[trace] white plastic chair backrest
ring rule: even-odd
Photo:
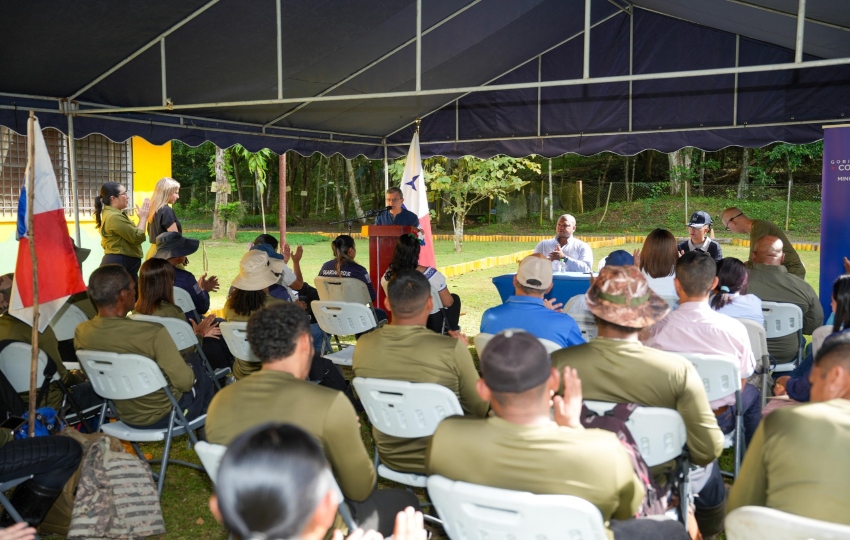
[[[721,399],[741,389],[740,366],[738,362],[730,358],[718,355],[706,355],[694,353],[676,353],[688,359],[695,367],[703,383],[709,401]]]
[[[769,339],[785,336],[800,331],[802,328],[803,313],[799,306],[789,303],[782,303],[762,301],[762,309],[765,319],[765,325],[766,337]]]
[[[77,356],[92,385],[95,392],[103,398],[113,400],[121,400],[138,398],[152,393],[160,389],[167,387],[168,383],[160,368],[154,360],[135,354],[120,354],[113,352],[85,350],[77,350]]]
[[[544,347],[549,355],[563,348],[561,345],[550,340],[543,338],[538,338],[538,340]]]
[[[325,301],[352,302],[367,305],[371,305],[371,300],[368,289],[365,283],[355,278],[321,277],[314,278],[314,284],[319,294],[320,300]]]
[[[29,392],[32,348],[31,344],[20,342],[14,342],[7,345],[0,353],[0,369],[16,392]],[[44,380],[43,372],[48,362],[48,358],[45,352],[40,349],[37,361],[37,379],[36,386],[40,388]],[[51,380],[59,380],[59,374],[55,373]]]
[[[752,350],[755,357],[759,359],[769,354],[766,339],[767,337],[765,329],[762,325],[751,319],[735,318],[744,325],[747,330]]]
[[[260,361],[251,350],[250,345],[247,339],[247,322],[223,322],[219,324],[221,335],[231,353],[237,359],[250,362],[258,362]]]
[[[182,351],[198,344],[197,338],[192,327],[186,320],[182,320],[169,317],[162,317],[132,313],[128,316],[134,320],[154,323],[165,327],[178,349]]]
[[[453,481],[438,475],[432,475],[427,480],[428,494],[443,521],[449,537],[455,539],[484,539],[503,540],[507,539],[550,540],[604,540],[608,538],[601,512],[591,503],[578,497],[567,495],[540,495]]]
[[[74,338],[75,330],[78,324],[89,320],[86,314],[78,307],[70,303],[66,302],[54,316],[50,323],[50,325],[54,332],[58,341],[66,341]]]
[[[352,382],[373,426],[386,435],[404,438],[418,438],[432,435],[441,421],[446,417],[464,414],[456,395],[446,387],[437,384],[355,377]]]
[[[726,539],[731,540],[850,540],[850,526],[822,521],[795,515],[766,507],[754,506],[745,506],[736,509],[727,515],[725,521]]]
[[[678,296],[661,296],[661,298],[665,300],[666,304],[667,303],[671,310],[675,310],[678,306],[679,304],[679,300]]]
[[[315,318],[321,329],[328,334],[339,336],[344,336],[364,333],[376,327],[376,323],[372,310],[364,304],[338,301],[324,301],[320,300],[312,302],[311,306]]]
[[[598,336],[598,329],[595,317],[590,313],[578,314],[568,313],[574,319],[586,341]]]
[[[484,333],[480,333],[473,338],[473,342],[477,352],[479,359],[480,359],[484,349],[489,342],[494,336],[494,334]]]
[[[645,407],[641,406],[634,410],[626,424],[635,441],[644,460],[650,468],[670,461],[678,457],[682,452],[687,440],[687,431],[682,417],[676,410],[656,407]],[[599,414],[603,414],[614,407],[615,403],[585,400],[584,404],[591,410]]]
[[[812,336],[812,352],[814,358],[817,354],[824,341],[827,337],[833,333],[833,325],[826,325],[818,328],[813,331]]]
[[[196,312],[196,307],[188,291],[175,286],[173,292],[174,303],[185,313],[189,313]]]

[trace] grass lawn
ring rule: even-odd
[[[162,504],[169,539],[197,538],[226,539],[228,534],[216,522],[206,505],[213,488],[205,473],[176,465],[169,467]],[[448,280],[450,289],[461,296],[463,304],[461,323],[463,331],[472,337],[477,333],[483,311],[501,301],[491,281],[492,277],[515,271],[514,264],[466,274]],[[222,307],[230,283],[238,270],[238,262],[255,233],[239,233],[239,243],[206,242],[210,271],[218,275],[222,286],[220,291],[213,295],[213,307]],[[465,243],[463,254],[454,254],[452,242],[437,242],[435,246],[438,264],[452,264],[495,255],[501,255],[533,248],[529,243]],[[308,281],[317,274],[321,264],[331,258],[330,240],[316,235],[295,233],[289,235],[290,244],[304,244],[303,272]],[[806,280],[817,289],[819,276],[819,252],[799,252],[808,270]],[[186,437],[181,437],[172,446],[172,458],[200,464],[194,451],[187,449]],[[746,260],[748,248],[723,245],[724,255]],[[364,443],[371,455],[372,445],[369,423],[364,413],[361,418]],[[357,240],[360,251],[357,261],[368,264],[366,240]],[[143,449],[158,458],[162,453],[162,444],[145,444]],[[201,256],[192,257],[191,270],[197,274],[201,272]],[[724,469],[731,470],[730,450],[720,459]],[[606,255],[615,248],[602,248],[595,253],[595,260]],[[187,235],[202,239],[210,237],[204,233],[191,233]],[[641,246],[636,244],[621,246],[630,252]],[[350,370],[346,369],[346,376],[351,377]]]

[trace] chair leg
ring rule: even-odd
[[[175,419],[175,410],[173,409],[171,413],[165,444],[158,482],[158,497],[161,499],[165,479],[172,439],[172,436]]]
[[[212,379],[217,391],[221,389],[221,385],[215,375],[215,371],[212,367],[208,359],[203,351],[203,346],[202,342],[198,342],[196,348],[198,352],[204,363],[205,368],[208,373]]]
[[[68,402],[71,408],[75,413],[79,421],[86,430],[87,433],[93,433],[93,431],[83,415],[83,411],[71,394],[71,393],[65,384],[59,379],[56,381]],[[63,422],[64,418],[62,418]]]
[[[763,373],[762,381],[761,404],[763,409],[765,407],[767,398],[768,380],[770,376],[770,359],[769,355],[762,355]]]
[[[12,519],[17,523],[23,522],[23,519],[16,509],[14,507],[6,496],[0,491],[0,503]]]

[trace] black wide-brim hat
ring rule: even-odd
[[[196,252],[199,248],[200,240],[183,237],[181,233],[169,231],[158,235],[156,239],[157,250],[154,256],[155,258],[166,259],[181,257],[185,257]]]

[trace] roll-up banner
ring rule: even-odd
[[[831,313],[831,299],[833,283],[837,277],[844,273],[844,257],[850,258],[850,220],[848,216],[850,209],[850,124],[839,126],[824,126],[824,139],[822,185],[822,207],[820,257],[820,284],[819,297],[826,315]]]

